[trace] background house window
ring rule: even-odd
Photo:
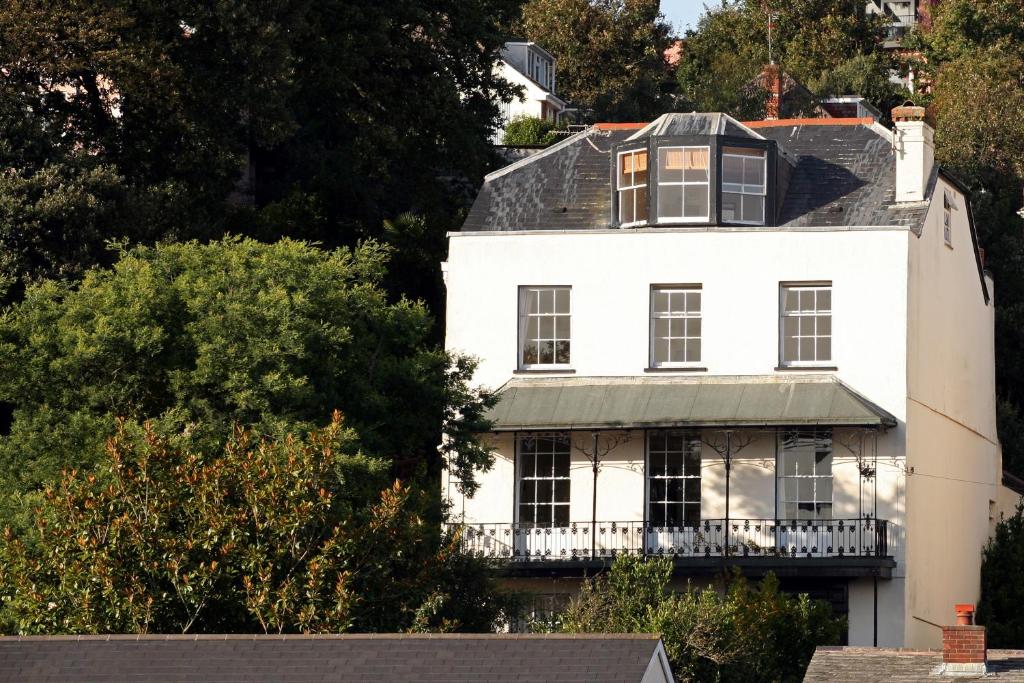
[[[952,203],[951,198],[948,192],[944,192],[943,232],[945,244],[948,246],[952,247],[951,236],[951,219]]]
[[[831,519],[833,507],[832,452],[832,430],[812,430],[808,431],[788,431],[780,434],[779,461],[777,467],[778,477],[779,513],[780,519],[792,520],[807,519]]]
[[[688,222],[707,222],[709,215],[709,147],[660,147],[658,151],[657,201],[659,222],[683,221]]]
[[[520,437],[518,441],[519,467],[518,522],[525,527],[563,527],[569,525],[570,483],[570,438],[564,434],[537,434]]]
[[[831,285],[782,285],[781,290],[781,361],[784,366],[814,365],[830,362],[832,358],[831,348],[832,330]]]
[[[702,330],[701,307],[701,289],[697,286],[682,287],[664,286],[652,287],[651,322],[651,367],[661,367],[690,364],[700,362],[701,358],[701,334]]]
[[[568,366],[570,362],[571,317],[570,310],[570,287],[520,287],[520,368],[527,369],[539,367]]]
[[[695,527],[700,523],[701,485],[701,443],[697,434],[667,431],[653,431],[648,433],[648,523],[655,527]]]
[[[766,154],[764,150],[732,147],[724,147],[722,158],[722,222],[756,224],[765,224],[766,170]]]
[[[628,225],[646,222],[648,217],[648,154],[646,150],[637,150],[619,153],[618,158],[618,172],[617,183],[619,210],[619,225]]]

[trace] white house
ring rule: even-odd
[[[920,107],[894,109],[894,132],[868,119],[779,120],[742,124],[723,114],[668,114],[647,125],[600,124],[488,176],[461,232],[451,233],[447,264],[447,347],[480,358],[476,381],[504,391],[492,414],[495,463],[471,499],[449,478],[442,486],[464,528],[466,547],[500,561],[509,580],[555,604],[619,552],[673,557],[678,578],[703,581],[733,565],[752,577],[775,571],[785,587],[825,598],[849,618],[850,645],[936,647],[950,603],[978,599],[980,551],[1000,510],[1016,498],[1001,485],[1001,455],[996,433],[993,340],[993,281],[984,271],[966,188],[933,162],[932,131]]]
[[[520,86],[523,90],[523,97],[500,103],[502,123],[501,127],[496,133],[494,142],[500,144],[507,124],[516,117],[525,116],[544,119],[557,123],[558,116],[566,107],[566,102],[556,95],[556,60],[552,55],[535,43],[526,41],[506,43],[502,50],[501,57],[495,68],[497,75],[514,85]]]

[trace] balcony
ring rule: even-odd
[[[572,574],[580,570],[608,566],[617,555],[640,555],[672,558],[679,574],[715,574],[730,566],[738,566],[745,574],[758,575],[770,571],[782,576],[824,576],[837,577],[876,576],[889,579],[895,563],[889,544],[889,524],[886,520],[864,519],[793,520],[751,519],[707,519],[692,527],[655,527],[639,521],[575,523],[567,527],[540,527],[515,523],[450,525],[460,530],[463,549],[469,554],[496,561],[511,575]]]

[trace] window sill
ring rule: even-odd
[[[535,369],[519,369],[513,370],[513,375],[532,375],[555,374],[575,374],[577,370],[569,368],[559,368],[545,369],[537,368]]]
[[[775,371],[780,372],[795,372],[818,371],[838,371],[838,366],[821,366],[815,365],[813,366],[778,366],[774,368]]]
[[[683,366],[677,367],[649,367],[644,369],[644,373],[676,373],[699,372],[706,372],[709,370],[705,367]]]

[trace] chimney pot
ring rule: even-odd
[[[955,609],[957,617],[957,625],[963,626],[974,625],[974,620],[975,606],[972,604],[956,604]]]
[[[925,121],[926,109],[920,106],[916,106],[908,103],[892,109],[892,117],[894,122],[909,121]]]
[[[895,202],[923,202],[934,163],[934,130],[926,120],[926,111],[924,107],[915,106],[909,102],[892,110],[892,115],[895,125],[894,137],[895,165]]]

